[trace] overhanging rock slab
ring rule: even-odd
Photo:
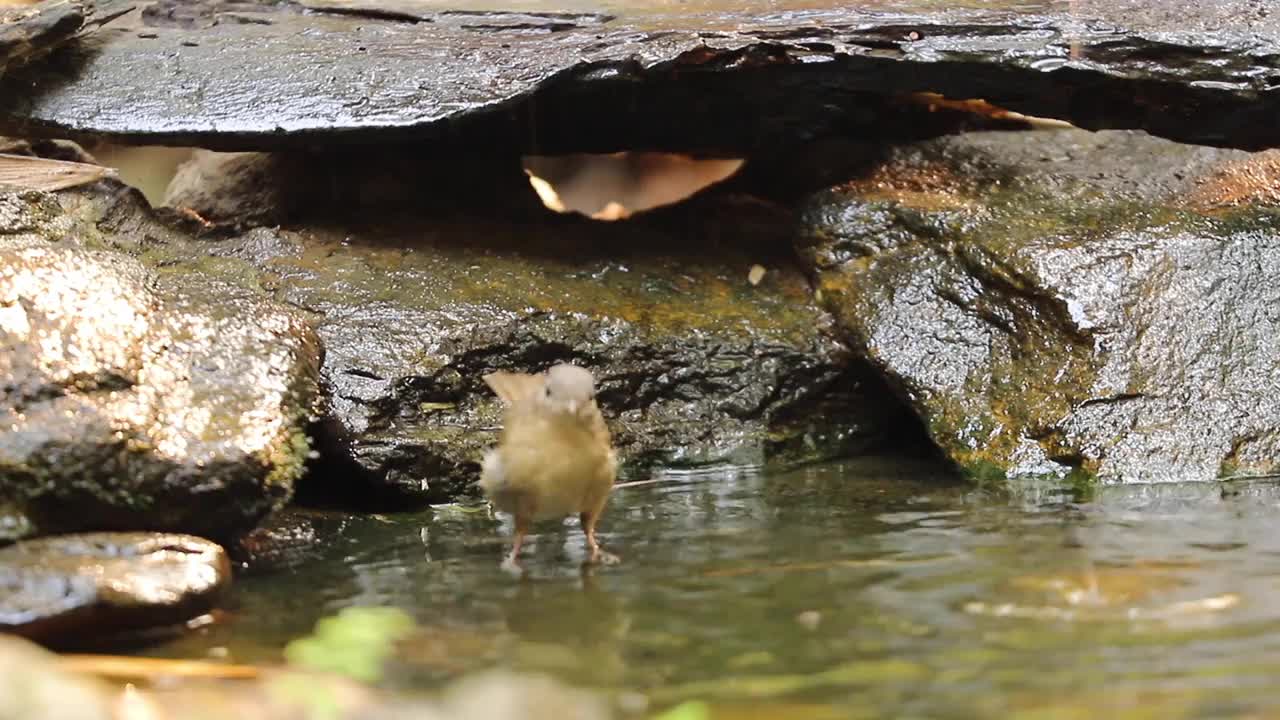
[[[40,63],[10,73],[0,87],[0,131],[110,137],[127,142],[189,144],[230,149],[263,149],[340,141],[435,139],[475,132],[489,143],[542,152],[649,147],[738,153],[831,132],[858,132],[868,126],[886,94],[933,92],[956,98],[981,98],[1017,112],[1060,118],[1087,128],[1137,128],[1180,141],[1255,149],[1280,144],[1280,126],[1272,121],[1280,107],[1280,15],[1252,1],[1020,3],[1017,9],[943,9],[933,2],[776,3],[691,3],[657,8],[570,12],[492,10],[481,4],[454,10],[440,3],[294,0],[287,2],[159,0],[127,15]]]

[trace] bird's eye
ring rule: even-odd
[[[545,388],[544,393],[546,397],[550,397],[552,395],[552,391],[550,387],[549,386]]]

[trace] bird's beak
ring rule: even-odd
[[[569,400],[567,403],[568,410],[570,414],[574,414],[576,415],[579,408],[579,403],[575,400]]]

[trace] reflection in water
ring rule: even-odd
[[[1070,489],[1042,485],[997,492],[964,487],[940,467],[896,459],[853,462],[775,474],[740,471],[676,477],[673,482],[619,490],[604,523],[604,541],[624,555],[624,564],[583,573],[580,532],[573,521],[539,529],[521,581],[501,572],[502,524],[482,508],[449,507],[422,514],[352,519],[317,559],[284,574],[245,577],[238,588],[236,618],[154,652],[172,655],[204,654],[210,646],[226,646],[236,661],[273,661],[286,639],[307,633],[317,618],[353,604],[395,605],[413,613],[424,630],[403,652],[392,678],[398,686],[422,687],[493,665],[548,671],[584,685],[641,694],[659,707],[693,697],[744,708],[766,700],[777,707],[824,708],[844,717],[966,717],[1041,712],[1069,717],[1115,717],[1145,709],[1165,717],[1224,716],[1280,708],[1280,692],[1270,680],[1280,664],[1280,537],[1273,530],[1280,489],[1272,483],[1107,487],[1086,499]]]
[[[584,568],[580,584],[523,580],[514,594],[508,596],[501,605],[507,628],[519,641],[515,648],[515,659],[519,664],[545,671],[568,672],[580,682],[609,687],[624,684],[627,665],[623,653],[631,619],[618,596],[603,587],[595,569]]]

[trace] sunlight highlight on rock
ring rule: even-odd
[[[8,213],[19,233],[0,237],[0,373],[11,389],[0,411],[0,495],[20,516],[40,517],[38,531],[94,529],[105,524],[96,517],[110,513],[110,526],[195,530],[215,536],[244,529],[287,500],[310,447],[302,427],[314,411],[319,343],[302,317],[255,294],[207,277],[153,273],[129,255],[73,246],[89,233],[68,212],[32,193],[0,199],[0,218]],[[79,507],[50,525],[46,506]],[[176,490],[189,483],[203,500],[192,504]]]

